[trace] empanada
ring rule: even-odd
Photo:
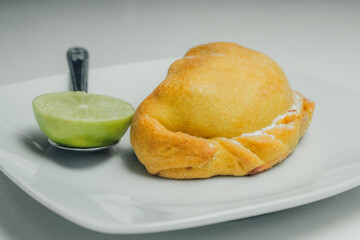
[[[150,174],[168,178],[183,179],[206,178],[218,175],[232,175],[236,176],[251,175],[268,169],[281,161],[292,152],[310,124],[315,104],[299,93],[293,91],[290,86],[284,73],[277,63],[263,54],[238,45],[234,43],[217,42],[195,47],[189,50],[183,58],[176,61],[170,66],[167,77],[138,107],[132,121],[131,128],[131,143],[138,159],[146,168]]]

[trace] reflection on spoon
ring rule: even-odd
[[[113,146],[117,144],[117,143],[110,145],[98,147],[82,148],[70,147],[64,146],[54,142],[50,139],[48,139],[49,143],[53,146],[61,149],[73,151],[91,152],[93,152],[103,150]]]

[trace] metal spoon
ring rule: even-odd
[[[73,91],[80,91],[87,92],[87,88],[88,82],[87,78],[88,76],[88,63],[89,55],[87,51],[83,48],[75,47],[77,48],[72,48],[67,51],[67,59],[69,64],[70,74],[71,79],[73,87]],[[106,149],[117,144],[117,143],[110,145],[98,147],[82,148],[70,147],[66,146],[56,143],[49,139],[48,138],[49,143],[53,146],[61,149],[75,151],[82,151],[86,152],[97,151],[101,150]]]

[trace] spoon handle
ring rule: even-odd
[[[75,47],[77,48],[72,48],[67,51],[67,57],[69,65],[70,70],[70,74],[74,90],[75,91],[82,91],[87,92],[88,79],[88,60],[89,56],[87,51],[83,48]]]

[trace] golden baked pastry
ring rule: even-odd
[[[217,175],[233,175],[237,176],[250,175],[263,171],[270,168],[281,161],[292,152],[310,124],[315,104],[300,94],[292,90],[283,71],[276,62],[263,54],[238,45],[233,43],[217,42],[195,47],[189,50],[183,58],[176,61],[170,66],[166,79],[140,104],[133,118],[131,126],[131,143],[139,160],[146,168],[149,173],[163,177],[181,179],[206,178]]]

